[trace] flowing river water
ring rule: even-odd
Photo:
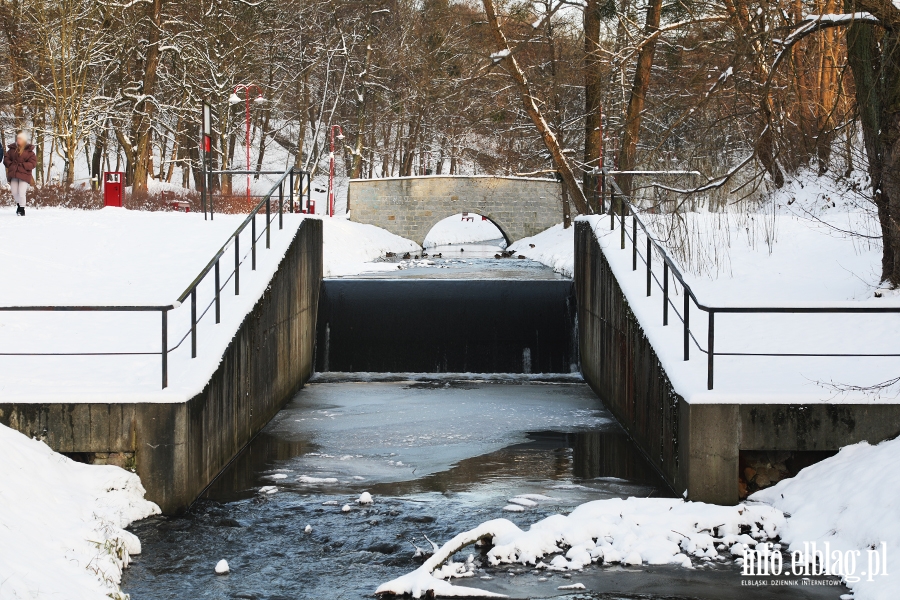
[[[319,375],[293,399],[183,517],[152,517],[132,527],[143,543],[143,552],[126,572],[123,589],[136,600],[164,598],[259,599],[370,599],[377,585],[415,569],[421,561],[414,557],[417,547],[426,549],[486,520],[505,517],[522,527],[587,501],[615,497],[672,495],[586,384],[565,375],[544,381],[524,375],[475,380],[436,376],[331,377]],[[740,569],[727,559],[706,568],[690,570],[673,567],[591,567],[578,574],[547,574],[520,565],[481,569],[478,578],[464,583],[521,598],[839,598],[838,588],[748,590],[741,585]],[[510,499],[522,494],[539,494],[553,498],[518,512],[505,511]],[[230,563],[231,574],[217,577],[212,568],[223,557]],[[583,582],[591,592],[564,592],[556,588],[574,582]],[[358,506],[355,501],[364,490],[375,496],[372,506]]]
[[[125,572],[122,589],[134,599],[371,599],[377,586],[415,569],[423,561],[415,555],[487,520],[504,517],[524,528],[546,516],[568,512],[584,501],[673,495],[579,374],[549,375],[317,374],[217,479],[184,516],[149,518],[132,526],[144,549]],[[519,565],[483,567],[463,584],[520,598],[620,599],[624,600],[835,599],[848,592],[843,586],[747,588],[735,562],[725,556],[694,569],[666,566],[590,566],[578,573],[550,573]],[[499,246],[432,248],[431,264],[406,260],[393,278],[559,278],[557,274],[530,260],[493,258]],[[509,501],[525,493],[549,498],[525,507]],[[232,569],[228,575],[215,575],[214,566],[224,558]],[[375,503],[363,506],[355,502],[364,491],[372,494]],[[558,587],[582,582],[587,590],[565,592]]]

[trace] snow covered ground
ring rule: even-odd
[[[124,529],[132,522],[160,512],[155,504],[144,499],[144,490],[137,475],[114,466],[93,466],[77,463],[49,449],[45,444],[0,425],[0,578],[0,599],[63,598],[70,600],[104,600],[110,598],[121,598],[119,587],[122,571],[128,565],[130,556],[140,553],[140,541]]]
[[[366,272],[389,271],[397,271],[397,263],[372,263],[374,259],[385,256],[386,252],[393,252],[401,256],[407,252],[414,254],[421,251],[420,247],[414,242],[398,236],[376,226],[352,222],[342,217],[324,219],[323,239],[324,251],[324,277],[336,277]]]
[[[473,212],[465,216],[461,214],[454,215],[439,222],[429,231],[424,241],[424,245],[426,249],[439,246],[462,244],[468,244],[498,240],[502,240],[504,236],[494,223]]]
[[[492,544],[485,557],[489,565],[522,564],[553,571],[580,571],[589,564],[656,565],[673,564],[688,568],[743,553],[744,547],[754,547],[760,541],[775,538],[786,524],[782,511],[763,504],[750,504],[728,507],[660,498],[601,499],[580,505],[567,515],[553,515],[535,523],[525,531],[506,519],[487,521],[474,529],[459,534],[446,543],[415,571],[380,586],[375,593],[411,594],[415,598],[423,597],[429,589],[440,597],[481,597],[502,596],[451,584],[449,579],[475,576],[472,560],[465,563],[453,562],[452,558],[465,547],[483,540]]]
[[[835,456],[802,470],[796,477],[784,480],[772,487],[755,493],[749,500],[768,504],[790,515],[779,533],[791,552],[805,552],[804,544],[815,543],[820,550],[828,542],[830,550],[856,556],[854,573],[846,573],[845,582],[854,592],[855,600],[890,600],[896,598],[900,589],[900,573],[897,568],[900,545],[900,504],[896,492],[900,487],[900,471],[896,467],[900,449],[900,438],[873,446],[865,442],[845,447]],[[881,554],[885,547],[887,555],[887,564],[876,570],[873,554]]]
[[[168,305],[175,301],[245,217],[240,215],[217,215],[213,221],[204,221],[202,213],[144,212],[113,208],[91,211],[46,208],[31,209],[24,220],[11,213],[0,215],[0,306],[45,305]],[[169,354],[169,389],[160,389],[160,355],[98,356],[0,356],[0,399],[7,402],[36,402],[129,401],[173,402],[186,400],[202,390],[244,317],[263,293],[304,217],[286,214],[282,232],[273,226],[270,251],[265,249],[264,238],[257,245],[257,271],[250,269],[250,228],[241,237],[241,294],[235,297],[232,283],[226,281],[233,268],[233,253],[227,251],[222,262],[222,324],[215,325],[212,310],[198,324],[198,357],[191,360],[189,339]],[[0,312],[0,353],[93,352],[159,352],[161,319],[159,312],[129,313],[77,312]],[[339,217],[324,220],[325,273],[336,274],[396,265],[365,264],[386,251],[418,251],[416,244],[372,226],[351,223]],[[190,329],[190,307],[186,304],[169,312],[169,346],[174,347]],[[214,281],[210,274],[198,289],[198,314],[213,301]],[[258,233],[262,233],[263,217],[257,217]]]
[[[770,247],[747,239],[744,224],[727,216],[687,213],[683,219],[693,221],[704,243],[730,236],[731,244],[724,253],[730,265],[726,272],[682,270],[701,302],[709,306],[814,306],[837,307],[883,306],[900,307],[900,296],[875,297],[881,248],[839,232],[869,219],[869,214],[835,210],[812,219],[803,213],[785,210],[774,219],[775,236]],[[631,241],[621,250],[619,225],[611,232],[607,217],[586,217],[627,297],[675,387],[688,402],[847,403],[900,402],[896,390],[881,395],[855,390],[897,378],[898,357],[833,357],[715,356],[715,389],[706,390],[706,356],[693,344],[691,361],[683,361],[682,289],[671,282],[670,325],[662,326],[662,292],[654,286],[651,297],[646,296],[646,270],[640,258],[637,271],[632,270]],[[900,336],[900,314],[718,314],[715,323],[715,349],[717,353],[852,354],[899,354],[895,340]],[[708,317],[692,305],[691,330],[701,347],[706,348]],[[656,277],[662,278],[661,261],[655,259]],[[644,250],[646,238],[639,231],[638,248]]]
[[[572,277],[574,272],[574,227],[564,229],[562,224],[558,224],[534,236],[517,241],[510,246],[509,250],[517,255],[521,255],[546,265],[558,272],[568,277]]]

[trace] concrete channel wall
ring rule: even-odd
[[[0,422],[29,436],[41,438],[56,451],[73,454],[88,462],[118,464],[135,469],[147,491],[147,498],[159,504],[165,514],[182,513],[213,480],[306,382],[312,373],[318,300],[322,277],[322,221],[309,218],[303,222],[265,293],[245,318],[208,384],[201,393],[184,403],[0,404]]]
[[[348,204],[351,221],[375,225],[422,245],[426,236],[433,226],[445,218],[465,212],[487,217],[498,227],[509,242],[532,236],[558,223],[562,212],[561,185],[555,180],[542,178],[472,176],[424,176],[414,177],[358,180],[349,181]]]
[[[577,372],[578,365],[573,285],[570,280],[441,280],[330,279],[324,281],[319,316],[316,371],[355,372],[383,372],[564,373]]]
[[[689,499],[720,504],[735,504],[740,500],[739,481],[742,457],[761,452],[792,453],[802,460],[803,456],[836,451],[844,446],[866,440],[873,444],[900,435],[900,404],[831,404],[791,405],[758,403],[744,404],[688,404],[674,389],[659,359],[629,305],[588,223],[577,221],[575,235],[575,280],[581,365],[586,380],[619,421],[651,463],[677,494],[687,491]]]

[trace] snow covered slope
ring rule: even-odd
[[[324,256],[324,277],[333,277],[379,271],[392,271],[397,269],[396,263],[371,263],[372,260],[384,256],[386,252],[393,252],[399,255],[408,252],[414,254],[421,251],[420,247],[414,242],[393,234],[376,226],[352,222],[342,217],[323,218]]]
[[[428,233],[424,241],[425,249],[444,245],[474,243],[503,239],[503,233],[489,220],[485,220],[479,215],[470,212],[467,218],[472,220],[465,220],[462,214],[454,215],[438,222]]]
[[[855,600],[894,600],[900,589],[897,552],[900,547],[900,500],[897,495],[900,485],[900,470],[896,467],[900,454],[900,438],[873,446],[865,442],[843,448],[837,455],[802,470],[796,477],[784,480],[772,487],[753,494],[749,500],[769,504],[790,515],[781,531],[782,540],[789,544],[791,551],[804,552],[804,543],[815,542],[820,549],[828,542],[832,551],[847,552],[859,551],[855,573],[844,580],[854,592]],[[880,554],[884,543],[887,549],[887,566],[883,570],[888,574],[869,574],[868,551],[872,549]]]
[[[517,241],[508,249],[517,255],[521,255],[546,265],[558,272],[569,277],[573,277],[574,269],[574,227],[564,229],[562,224],[558,224],[534,236]]]
[[[114,466],[93,466],[77,463],[49,449],[45,444],[0,425],[0,569],[0,599],[63,598],[70,600],[104,600],[118,597],[122,571],[128,564],[130,556],[140,553],[140,541],[124,529],[132,522],[160,512],[158,506],[144,499],[144,490],[137,475]]]

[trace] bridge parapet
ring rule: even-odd
[[[423,176],[413,177],[350,180],[348,202],[351,221],[375,225],[422,245],[427,234],[437,222],[465,211],[486,217],[496,225],[510,243],[536,234],[562,221],[561,188],[559,183],[549,179],[483,176]]]

